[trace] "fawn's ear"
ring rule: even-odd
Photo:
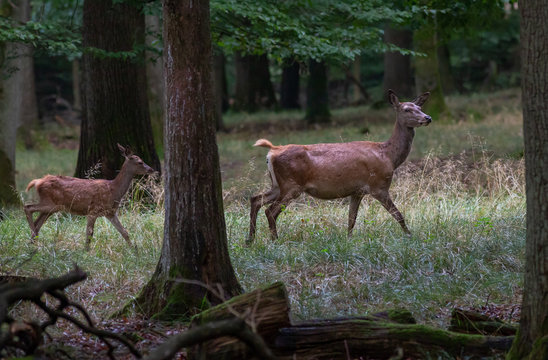
[[[123,157],[124,156],[126,158],[130,155],[129,151],[121,145],[118,143],[117,142],[117,147],[118,147]]]
[[[399,100],[397,96],[393,90],[389,89],[388,92],[388,99],[389,103],[393,105],[394,107],[398,107],[400,104]]]
[[[425,92],[412,101],[415,104],[421,107],[426,102],[430,95],[430,92]]]

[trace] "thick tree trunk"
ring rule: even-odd
[[[123,159],[119,154],[116,144],[127,145],[155,170],[160,170],[160,163],[156,152],[153,138],[148,104],[144,54],[139,54],[135,60],[126,60],[118,58],[103,58],[95,56],[88,51],[83,54],[83,75],[84,89],[80,144],[76,173],[76,177],[85,177],[89,169],[101,163],[100,172],[94,176],[110,179],[114,178],[122,165]],[[144,15],[134,2],[114,3],[110,0],[86,0],[84,4],[83,17],[83,45],[112,52],[133,50],[133,45],[144,44]]]
[[[148,88],[148,98],[150,109],[152,129],[154,136],[154,140],[156,144],[163,144],[164,115],[165,103],[165,87],[163,73],[163,58],[156,53],[147,52],[146,57],[146,72]],[[153,47],[157,48],[156,42],[160,41],[161,31],[161,21],[160,16],[146,14],[145,21],[147,31],[146,40],[147,46]]]
[[[154,274],[136,300],[138,311],[165,319],[190,316],[209,303],[222,302],[202,286],[176,281],[177,278],[197,281],[214,288],[219,283],[225,296],[231,297],[241,292],[241,288],[236,279],[228,253],[225,222],[224,218],[219,160],[215,134],[214,111],[211,83],[211,47],[209,21],[209,1],[195,2],[191,0],[163,0],[164,48],[167,54],[164,65],[167,97],[165,137],[165,212],[164,239],[160,258]]]
[[[30,138],[30,129],[37,120],[37,108],[34,84],[32,49],[26,45],[11,43],[0,44],[1,71],[0,76],[0,206],[12,205],[20,202],[15,187],[15,153],[17,129],[20,125],[26,145],[32,145]],[[20,0],[18,1],[0,1],[0,15],[13,18],[18,21],[25,22],[30,18],[30,4],[28,0]]]
[[[290,60],[285,63],[282,70],[282,76],[280,92],[280,107],[283,109],[300,109],[299,99],[300,89],[300,66],[298,62],[293,60]]]
[[[522,73],[521,80],[523,108],[526,178],[526,201],[527,205],[526,222],[526,259],[520,327],[508,359],[548,359],[548,163],[548,106],[545,98],[548,93],[548,69],[546,59],[548,59],[548,48],[545,43],[548,32],[548,2],[541,0],[520,1],[521,27],[521,53]]]
[[[383,93],[386,94],[390,88],[400,95],[406,98],[413,98],[413,81],[411,69],[410,55],[403,55],[398,52],[389,51],[384,54],[384,66]],[[385,26],[384,37],[384,42],[396,45],[401,48],[408,49],[412,49],[413,32],[408,29],[396,29],[391,25]]]
[[[307,85],[307,96],[306,119],[309,124],[328,123],[330,120],[330,115],[328,99],[328,82],[326,65],[322,62],[318,62],[314,60],[310,60],[309,65],[309,75]]]
[[[269,63],[266,54],[262,55],[247,55],[243,56],[237,52],[235,55],[235,64],[236,76],[234,109],[238,111],[246,111],[251,112],[263,109],[269,109],[275,107],[277,103],[276,100],[272,83],[270,78]]]
[[[426,54],[426,56],[419,56],[415,57],[415,87],[418,94],[428,91],[431,93],[429,100],[424,107],[425,111],[434,118],[438,118],[440,114],[446,113],[447,109],[442,88],[437,52],[437,46],[436,31],[434,25],[423,25],[422,28],[415,30],[413,40],[415,50],[422,53]]]
[[[213,85],[215,109],[215,122],[217,131],[224,130],[223,114],[228,108],[228,95],[226,73],[226,59],[224,54],[220,48],[215,48],[213,52]]]

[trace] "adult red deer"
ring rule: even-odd
[[[155,171],[150,167],[139,157],[119,144],[117,144],[125,160],[119,173],[114,180],[94,179],[83,179],[65,176],[59,176],[47,175],[42,178],[31,180],[26,189],[27,192],[34,186],[39,196],[39,202],[35,204],[28,204],[23,207],[32,233],[31,237],[35,238],[45,221],[55,212],[63,211],[78,215],[87,216],[86,250],[88,250],[93,233],[95,222],[98,217],[105,216],[115,227],[130,246],[132,246],[128,233],[120,222],[116,214],[122,198],[129,188],[132,180],[135,175],[151,174]],[[33,220],[33,212],[39,212],[37,219]]]
[[[390,89],[387,96],[396,113],[396,120],[392,136],[384,142],[357,141],[345,143],[330,143],[324,144],[275,146],[266,139],[259,139],[253,146],[268,147],[267,162],[273,188],[251,198],[250,227],[247,243],[252,243],[255,237],[257,213],[264,204],[271,204],[265,211],[272,237],[277,238],[276,220],[282,209],[303,192],[320,199],[332,199],[350,197],[350,204],[348,222],[348,236],[352,234],[359,206],[364,195],[369,194],[379,201],[398,222],[406,233],[410,234],[403,217],[391,199],[389,191],[394,171],[405,161],[410,151],[416,127],[425,126],[431,123],[431,117],[421,111],[421,107],[430,95],[427,91],[411,102],[400,103],[395,93]]]

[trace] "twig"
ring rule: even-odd
[[[260,359],[275,359],[274,355],[266,345],[261,337],[251,331],[251,330],[242,319],[234,318],[233,319],[210,322],[172,337],[161,345],[144,360],[167,360],[173,358],[174,355],[183,348],[222,336],[231,336],[236,337],[248,345]]]

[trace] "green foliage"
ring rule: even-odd
[[[212,30],[217,44],[230,52],[237,51],[254,54],[269,53],[280,62],[287,58],[296,58],[302,61],[311,58],[318,61],[323,60],[338,62],[347,62],[364,51],[375,52],[382,52],[388,49],[398,49],[391,45],[385,45],[382,40],[382,24],[389,19],[397,23],[408,19],[411,15],[409,11],[395,10],[380,0],[368,1],[333,1],[329,0],[315,1],[304,0],[290,1],[265,0],[243,3],[236,0],[218,0],[211,3]]]

